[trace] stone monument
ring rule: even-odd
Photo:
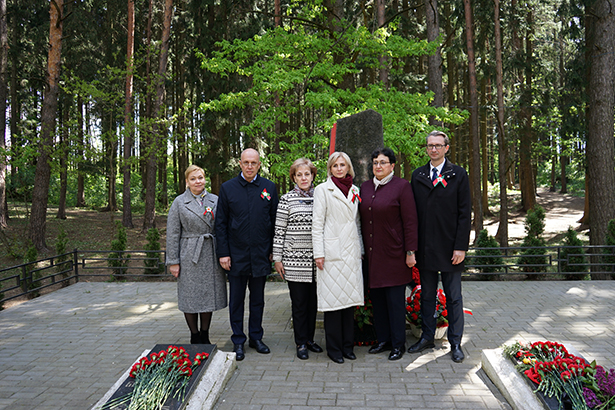
[[[354,184],[360,187],[362,183],[369,179],[373,178],[371,154],[374,150],[384,147],[383,136],[382,115],[371,109],[340,119],[337,123],[331,138],[331,153],[335,151],[341,151],[348,154],[352,162],[354,168],[355,174]]]

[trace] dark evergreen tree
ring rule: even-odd
[[[544,221],[545,217],[545,211],[540,205],[536,205],[534,208],[529,210],[524,223],[526,235],[522,243],[522,247],[528,247],[522,251],[522,256],[520,256],[518,262],[523,272],[533,273],[536,272],[544,272],[547,268],[547,258],[545,251],[546,242],[542,236],[545,225]],[[527,279],[535,280],[539,279],[544,275],[530,274]]]
[[[478,248],[474,254],[481,257],[477,258],[473,258],[473,265],[483,265],[478,267],[479,271],[483,273],[490,273],[502,271],[501,265],[504,263],[498,241],[494,237],[489,235],[487,230],[483,228],[480,232],[476,242],[476,247]],[[489,280],[497,278],[497,275],[480,275],[479,277],[484,280],[487,279]]]
[[[560,254],[560,272],[574,272],[579,274],[572,274],[566,275],[566,279],[571,280],[583,280],[588,279],[588,275],[580,272],[588,272],[587,258],[583,249],[581,240],[577,236],[577,232],[571,227],[569,227],[565,236],[562,250]]]

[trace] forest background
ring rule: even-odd
[[[280,194],[292,188],[286,171],[295,158],[306,155],[319,166],[318,182],[324,179],[330,129],[339,118],[372,108],[382,114],[385,143],[399,155],[398,175],[409,179],[413,169],[425,163],[425,135],[434,128],[445,130],[451,137],[450,160],[470,170],[475,232],[482,230],[484,218],[495,214],[499,220],[498,239],[501,246],[508,246],[508,219],[512,205],[525,212],[535,207],[537,187],[585,196],[584,224],[590,228],[590,244],[604,244],[608,221],[615,217],[615,147],[613,114],[615,102],[615,15],[607,0],[461,0],[457,1],[417,0],[233,0],[89,0],[36,2],[0,0],[0,176],[0,235],[5,249],[48,251],[47,217],[49,208],[57,209],[56,218],[65,219],[67,207],[83,207],[111,213],[121,210],[123,226],[144,231],[156,225],[156,213],[166,213],[170,200],[185,189],[183,171],[192,162],[205,168],[211,191],[217,193],[221,183],[237,175],[240,151],[251,146],[262,152],[262,173],[277,183]],[[27,224],[11,230],[11,219],[25,218]],[[509,204],[510,192],[520,192],[519,204]]]

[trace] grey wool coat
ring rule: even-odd
[[[178,279],[178,307],[180,311],[187,313],[209,312],[222,309],[227,306],[226,276],[218,261],[215,252],[214,221],[217,209],[218,196],[206,192],[202,206],[188,189],[175,199],[169,211],[167,222],[166,265],[180,264],[180,273]]]

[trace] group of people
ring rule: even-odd
[[[461,288],[461,274],[469,242],[471,205],[468,176],[465,170],[446,159],[450,141],[444,132],[434,131],[425,138],[429,163],[413,172],[411,183],[394,175],[396,160],[393,150],[382,148],[371,154],[374,178],[363,183],[360,188],[353,184],[354,170],[350,158],[344,152],[335,152],[328,158],[326,182],[314,187],[317,170],[310,160],[299,157],[288,171],[295,188],[278,198],[275,184],[258,174],[261,164],[258,152],[253,149],[243,150],[240,162],[241,174],[221,185],[219,198],[204,190],[205,173],[201,168],[190,166],[186,171],[186,192],[176,198],[170,210],[167,225],[167,265],[178,281],[178,307],[184,314],[191,333],[191,343],[209,343],[208,333],[212,312],[227,306],[226,275],[229,283],[228,301],[233,347],[237,360],[245,359],[245,342],[259,353],[267,354],[271,351],[263,341],[264,286],[273,261],[275,270],[288,283],[297,358],[309,359],[309,352],[324,352],[314,339],[317,311],[324,312],[325,347],[329,358],[336,363],[354,359],[354,309],[364,304],[366,290],[372,301],[377,343],[369,349],[370,355],[389,351],[389,360],[400,360],[405,353],[405,288],[412,280],[412,267],[419,267],[422,290],[422,336],[407,352],[416,353],[434,347],[436,295],[440,275],[446,295],[449,325],[448,334],[453,362],[461,362],[464,358],[461,343],[464,323]],[[249,291],[248,336],[243,329],[246,287]]]

